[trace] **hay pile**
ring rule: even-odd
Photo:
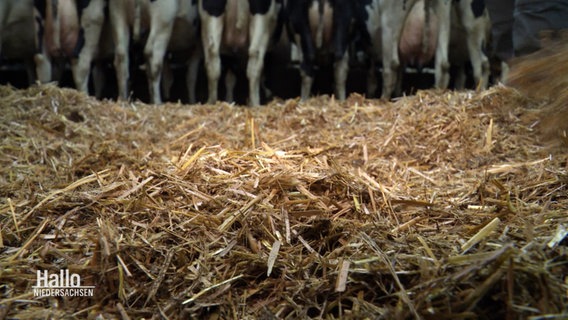
[[[43,86],[20,91],[1,86],[0,205],[0,318],[180,319],[189,318],[223,319],[378,318],[393,319],[414,318],[559,318],[568,316],[568,276],[566,230],[568,223],[567,154],[545,146],[534,131],[536,101],[526,100],[512,90],[499,87],[481,93],[424,91],[392,103],[367,100],[355,95],[343,103],[322,96],[305,103],[291,100],[251,109],[222,104],[213,106],[149,105],[97,101],[70,90]],[[57,273],[64,268],[81,276],[82,285],[95,285],[94,297],[33,297],[37,269]]]

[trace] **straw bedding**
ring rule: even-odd
[[[0,207],[0,318],[181,319],[264,319],[337,318],[358,319],[567,318],[568,274],[566,241],[568,164],[565,149],[540,137],[537,111],[544,102],[525,98],[510,88],[497,87],[481,92],[424,91],[391,103],[352,95],[345,103],[323,96],[303,103],[296,100],[276,101],[261,108],[244,108],[226,104],[189,106],[174,104],[160,106],[97,101],[76,92],[51,86],[40,86],[21,91],[1,86]],[[34,297],[32,288],[36,283],[36,269],[58,273],[62,268],[81,275],[82,285],[95,285],[94,297]]]

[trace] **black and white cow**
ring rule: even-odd
[[[455,87],[462,90],[465,86],[465,64],[470,60],[472,67],[475,86],[480,89],[485,89],[488,85],[490,70],[489,60],[485,53],[486,48],[491,28],[491,24],[487,10],[485,6],[485,0],[453,0],[452,19],[452,26],[449,55],[451,63],[459,67],[458,76],[456,80]]]
[[[218,84],[221,73],[221,54],[234,55],[246,55],[248,59],[246,72],[249,83],[249,104],[255,106],[260,104],[260,89],[265,55],[274,37],[278,33],[282,7],[282,0],[199,0],[199,12],[201,20],[201,36],[205,61],[205,67],[208,79],[208,103],[215,103],[218,98]]]
[[[104,24],[108,22],[105,15],[106,0],[36,0],[36,5],[41,13],[43,23],[45,30],[43,37],[43,43],[46,48],[47,55],[50,61],[70,62],[74,81],[77,89],[83,92],[88,92],[88,86],[91,73],[91,66],[94,61],[102,58],[105,54],[109,56],[113,53],[111,47],[107,42],[106,53],[103,48],[104,40],[101,36]],[[95,82],[96,96],[100,98],[102,90],[102,81],[99,77]]]
[[[382,63],[382,70],[383,82],[382,97],[387,99],[391,97],[399,80],[401,69],[405,64],[416,62],[424,65],[434,54],[435,84],[436,88],[446,88],[449,84],[449,62],[448,51],[450,36],[450,24],[451,0],[362,0],[359,11],[362,12],[367,35],[371,43],[371,50],[374,60],[380,59]],[[371,85],[367,93],[372,94],[373,90]]]
[[[341,100],[346,99],[346,84],[349,68],[349,48],[356,11],[357,0],[288,0],[286,6],[289,32],[292,40],[297,47],[301,48],[301,64],[300,68],[302,81],[301,92],[301,98],[305,100],[309,97],[315,74],[315,65],[320,62],[326,63],[330,59],[334,65],[335,94]]]
[[[41,17],[40,8],[36,7],[33,0],[2,0],[0,3],[0,57],[7,60],[18,60],[25,63],[29,82],[33,83],[37,78],[42,84],[51,80],[51,66],[46,54],[46,49],[43,43],[44,26]]]

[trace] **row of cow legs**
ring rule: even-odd
[[[166,50],[176,13],[176,5],[171,5],[172,10],[166,15],[152,16],[152,27],[145,51],[150,94],[154,103],[161,103],[160,83]],[[73,76],[78,89],[87,93],[91,62],[97,54],[97,48],[105,16],[90,13],[102,12],[105,0],[92,0],[89,5],[98,7],[94,10],[86,10],[81,20],[81,26],[85,31],[85,44],[78,57],[72,61]],[[264,65],[264,58],[270,39],[270,34],[264,30],[272,30],[269,24],[274,22],[259,16],[252,16],[249,28],[249,36],[251,40],[248,52],[247,76],[249,80],[250,105],[260,105],[260,88],[261,76]],[[404,10],[397,1],[384,1],[386,7],[381,8],[383,25],[396,25],[392,33],[383,33],[382,44],[383,78],[383,98],[390,98],[396,84],[400,65],[397,46],[392,46],[393,40],[399,38],[402,28],[404,19],[395,24],[391,20],[399,14],[383,14],[395,10]],[[130,36],[130,29],[125,20],[118,16],[125,10],[123,1],[109,1],[115,51],[115,64],[120,99],[128,99],[129,58],[127,53]],[[206,69],[209,83],[209,103],[217,101],[218,82],[221,72],[220,50],[223,30],[223,21],[222,17],[208,17],[202,28],[202,36],[204,40]],[[446,88],[449,83],[449,69],[448,54],[450,19],[449,1],[437,0],[430,0],[435,2],[435,9],[440,15],[440,36],[435,57],[435,66],[436,88]],[[487,58],[479,49],[483,44],[484,39],[473,37],[467,37],[467,45],[474,70],[474,78],[479,87],[485,88],[488,82],[489,66]],[[348,70],[348,57],[346,53],[343,58],[335,62],[334,69],[336,96],[342,100],[346,98],[345,87]],[[187,74],[187,82],[190,102],[196,102],[195,90],[200,50],[195,50],[191,57]],[[36,74],[41,82],[49,82],[51,73],[50,63],[44,54],[38,54],[34,57],[36,66]],[[302,71],[302,99],[309,97],[314,79]],[[164,92],[168,92],[171,83],[164,82],[163,86]],[[474,26],[465,25],[466,30],[472,30]],[[475,19],[461,19],[467,21],[475,21]],[[466,14],[472,12],[464,10]]]
[[[76,88],[83,92],[88,92],[89,77],[91,73],[91,65],[98,53],[100,37],[105,22],[104,11],[104,0],[91,0],[87,8],[83,9],[82,16],[80,20],[84,41],[78,56],[71,60],[72,73]],[[109,1],[110,23],[111,23],[113,40],[115,45],[115,54],[114,63],[118,85],[119,99],[127,100],[128,96],[129,60],[130,27],[125,19],[126,1]],[[161,103],[160,84],[163,62],[175,15],[175,6],[173,11],[161,21],[162,15],[152,19],[160,26],[151,29],[152,31],[164,29],[170,32],[161,32],[149,41],[146,52],[150,50],[156,54],[145,54],[149,57],[147,70],[150,84],[151,97],[155,103]],[[36,72],[39,82],[44,83],[51,81],[51,63],[45,54],[45,53],[35,55]],[[199,58],[192,55],[193,62],[188,73],[188,86],[191,102],[195,101],[195,87]],[[93,76],[99,78],[98,73],[95,66],[93,70]],[[95,86],[100,85],[100,79],[95,81]],[[98,96],[102,88],[96,88]],[[172,87],[166,81],[165,87]]]
[[[391,46],[395,39],[399,39],[402,29],[404,19],[393,21],[395,17],[406,16],[400,11],[395,14],[386,14],[395,10],[405,10],[395,1],[384,1],[383,4],[388,7],[383,7],[381,11],[382,27],[395,26],[392,32],[383,33],[382,47],[377,50],[382,52],[383,72],[383,85],[382,98],[390,98],[399,81],[401,65],[398,52],[398,46]],[[460,19],[466,32],[467,49],[473,69],[474,80],[478,88],[487,88],[490,70],[488,58],[481,49],[486,45],[485,30],[478,24],[483,22],[471,16],[472,12],[466,8],[460,7],[468,3],[460,3],[458,8],[459,14],[470,16]],[[435,57],[435,88],[447,89],[450,80],[449,71],[450,62],[448,53],[450,37],[451,2],[440,0],[427,0],[433,2],[435,12],[439,15],[439,35]],[[369,81],[368,93],[374,92],[376,82],[371,79],[375,76],[370,74]],[[456,87],[463,88],[465,80],[465,76],[461,70]],[[410,1],[407,5],[411,8],[412,4]]]
[[[276,25],[277,13],[276,15],[277,6],[275,1],[271,1],[269,12],[265,15],[251,15],[248,30],[249,45],[248,46],[248,56],[246,73],[249,81],[249,104],[253,106],[260,105],[260,92],[265,55],[269,46],[271,35]],[[208,81],[208,103],[215,103],[218,99],[218,85],[221,74],[221,47],[223,39],[223,31],[225,26],[224,15],[217,16],[213,16],[204,10],[200,4],[199,9],[202,23],[201,27],[205,65]],[[231,98],[232,93],[234,86],[234,75],[229,74],[226,80],[228,98]]]
[[[349,55],[346,51],[342,58],[334,62],[333,71],[334,69],[334,86],[335,94],[338,99],[342,101],[346,99],[346,84],[349,71]],[[302,80],[301,87],[301,99],[305,101],[310,97],[313,84],[314,80],[314,76],[305,71],[301,69],[300,74]]]

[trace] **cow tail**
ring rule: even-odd
[[[425,0],[424,2],[425,18],[425,24],[423,29],[422,40],[422,53],[424,56],[428,53],[430,49],[429,47],[430,41],[429,36],[430,38],[430,28],[431,12],[430,8],[435,4],[433,4],[434,0]]]
[[[140,40],[141,26],[141,5],[142,7],[141,1],[143,0],[135,0],[134,7],[134,15],[133,36],[133,40],[137,42]]]

